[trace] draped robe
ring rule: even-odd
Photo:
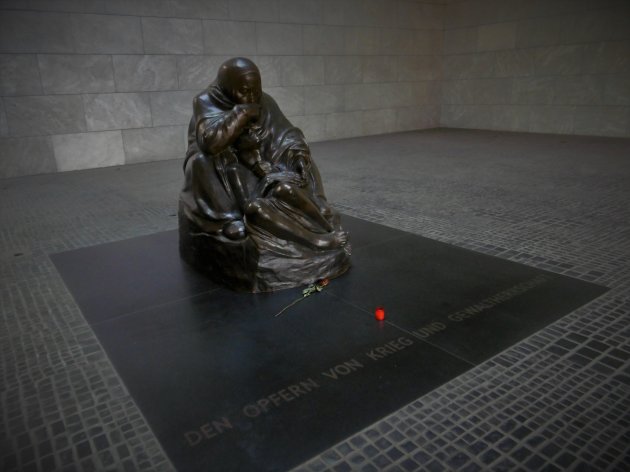
[[[318,250],[290,238],[285,239],[249,220],[238,200],[227,170],[236,168],[245,187],[247,200],[263,207],[267,215],[278,215],[289,218],[294,229],[299,228],[314,236],[330,231],[275,195],[271,190],[277,182],[265,182],[239,161],[238,152],[235,143],[240,133],[235,105],[217,85],[216,81],[193,99],[193,112],[188,131],[188,148],[184,164],[185,183],[180,195],[180,252],[188,262],[207,272],[214,278],[235,288],[256,292],[287,288],[314,282],[325,277],[335,277],[349,269],[350,245]],[[298,159],[308,159],[304,176],[307,185],[300,188],[321,211],[325,212],[335,231],[342,231],[339,216],[328,206],[317,167],[310,157],[310,152],[302,132],[291,124],[270,96],[263,92],[259,118],[251,126],[259,141],[261,157],[272,165],[272,175],[295,175]],[[247,234],[243,240],[229,240],[221,230],[232,221],[243,221]]]
[[[237,153],[233,145],[237,138],[235,105],[214,82],[193,100],[193,113],[188,130],[188,149],[184,163],[185,185],[180,197],[187,217],[203,230],[211,234],[218,234],[226,223],[244,218],[227,174],[227,167],[238,161]],[[301,131],[290,123],[271,96],[263,93],[260,116],[254,128],[261,142],[260,149],[263,159],[268,161],[276,172],[295,172],[295,157],[297,153],[309,154],[309,148]],[[320,175],[314,163],[310,160],[306,178],[311,199],[319,205],[327,206]],[[321,232],[313,223],[286,205],[269,197],[265,201],[277,210],[288,214],[310,231]],[[239,172],[251,199],[265,197],[264,189],[256,191],[259,186],[258,178],[243,165]]]

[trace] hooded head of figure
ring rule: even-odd
[[[262,96],[261,79],[259,70],[255,64],[249,59],[240,57],[236,57],[228,60],[220,66],[217,77],[217,84],[222,91],[226,95],[236,104],[259,104]]]

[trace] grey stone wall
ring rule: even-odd
[[[0,178],[182,157],[192,97],[212,79],[219,64],[235,54],[253,58],[262,70],[264,87],[310,141],[350,137],[438,126],[630,137],[630,0],[41,0],[0,0]]]
[[[264,89],[278,101],[281,108],[311,141],[432,127],[439,124],[442,39],[444,6],[442,0],[169,0],[0,0],[0,177],[81,169],[175,158],[184,155],[186,125],[190,116],[192,97],[212,80],[219,64],[233,55],[249,56],[261,67]]]
[[[449,2],[445,14],[444,34],[442,126],[453,127],[630,137],[630,0],[467,0]]]

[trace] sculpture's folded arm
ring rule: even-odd
[[[215,155],[220,153],[236,140],[246,122],[236,111],[229,111],[219,115],[199,120],[196,126],[197,142],[200,150],[206,154]]]
[[[193,106],[194,112],[197,117],[196,128],[197,145],[202,152],[213,155],[219,154],[235,141],[241,133],[251,118],[246,109],[238,107],[225,111],[219,110],[208,110],[208,105],[200,97],[196,97],[193,101]]]

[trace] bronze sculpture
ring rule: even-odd
[[[301,131],[289,122],[273,99],[262,91],[260,72],[253,62],[245,58],[233,58],[222,64],[215,80],[193,99],[193,112],[188,131],[188,149],[184,163],[185,183],[180,195],[179,211],[180,253],[185,261],[210,275],[213,279],[234,289],[254,292],[275,290],[309,284],[321,279],[335,277],[348,270],[350,249],[347,234],[340,226],[340,217],[327,202],[318,170],[311,158],[309,147]]]

